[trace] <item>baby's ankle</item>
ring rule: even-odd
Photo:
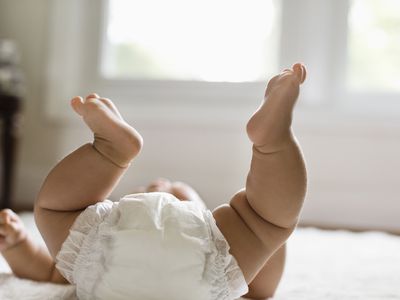
[[[142,146],[142,140],[136,137],[132,138],[127,137],[125,141],[123,149],[117,145],[113,144],[113,142],[97,137],[95,137],[92,147],[101,155],[106,159],[116,166],[120,168],[127,168],[140,151]]]
[[[291,135],[286,135],[288,136],[282,137],[273,141],[270,141],[266,143],[261,145],[253,144],[254,149],[263,154],[270,154],[280,152],[292,146],[295,142],[295,138]]]

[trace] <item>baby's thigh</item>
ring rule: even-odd
[[[245,277],[248,284],[254,279],[270,257],[280,248],[293,230],[285,228],[278,227],[268,222],[258,215],[250,205],[247,199],[245,190],[242,190],[233,197],[229,204],[222,205],[214,210],[213,214],[219,228],[227,240],[230,246],[230,252],[236,259]]]
[[[52,257],[55,258],[55,257],[61,248],[61,246],[67,237],[70,229],[76,218],[81,214],[82,210],[70,212],[58,211],[45,209],[38,206],[35,206],[34,212],[36,224],[43,238]]]

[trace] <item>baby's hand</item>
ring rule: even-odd
[[[4,209],[0,211],[0,251],[6,250],[20,243],[26,239],[27,235],[24,225],[20,219],[12,210],[8,209]]]

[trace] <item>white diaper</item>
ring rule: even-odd
[[[56,258],[56,267],[70,283],[76,284],[78,299],[94,299],[167,300],[233,300],[247,293],[248,288],[241,270],[233,256],[229,254],[229,245],[216,225],[212,213],[189,201],[180,201],[169,193],[144,193],[125,196],[118,202],[104,201],[88,207],[75,221],[66,240]]]

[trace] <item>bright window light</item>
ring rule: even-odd
[[[225,82],[238,82],[263,80],[277,70],[277,49],[278,35],[276,24],[279,24],[276,6],[274,0],[168,0],[108,0],[107,20],[102,65],[102,73],[106,78],[125,79],[146,79],[187,80]]]
[[[399,15],[400,9],[400,1],[396,0],[353,0],[351,6],[349,17],[349,58],[348,75],[350,88],[354,90],[396,91],[400,91],[400,19]]]

